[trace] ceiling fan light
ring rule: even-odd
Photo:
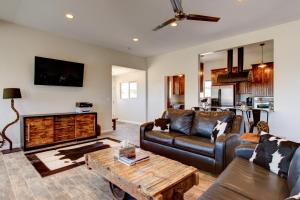
[[[169,25],[173,27],[174,27],[178,26],[177,22],[174,22]]]

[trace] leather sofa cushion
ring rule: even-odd
[[[290,190],[292,190],[296,183],[298,179],[299,177],[300,179],[300,148],[298,148],[294,154],[292,161],[291,161],[288,173],[288,185]]]
[[[194,116],[194,111],[190,110],[169,109],[168,109],[166,115],[169,120],[170,118],[170,131],[173,131],[181,133],[188,135],[190,134],[191,129]]]
[[[174,132],[170,132],[154,131],[148,131],[146,132],[145,133],[145,139],[148,140],[162,144],[171,145],[169,146],[173,145],[174,138],[178,136],[181,136],[182,134]]]
[[[216,181],[222,186],[245,196],[251,199],[262,200],[270,199],[275,200],[280,200],[284,199],[289,196],[289,191],[288,186],[286,180],[271,172],[259,166],[244,159],[240,158],[235,158],[227,168],[220,176]]]
[[[250,200],[250,198],[248,198],[239,193],[235,192],[223,187],[218,184],[213,184],[208,190],[204,192],[198,200]]]
[[[218,120],[220,121],[224,121],[228,123],[228,126],[230,129],[234,118],[234,114],[231,112],[206,112],[198,111],[200,112],[195,112],[195,115],[193,121],[193,125],[191,131],[191,135],[195,135],[207,138],[211,138],[211,135],[216,124]]]
[[[206,138],[202,138],[197,136],[179,136],[181,137],[176,137],[174,140],[174,146],[175,146],[181,149],[199,154],[211,157],[214,157],[214,152],[215,144],[210,142],[212,141],[211,140]]]

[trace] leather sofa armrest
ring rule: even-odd
[[[235,150],[235,156],[238,157],[243,158],[247,160],[249,160],[251,157],[256,147],[256,144],[242,144],[238,146]]]
[[[239,115],[236,115],[232,125],[231,133],[237,133],[241,135],[244,134],[245,130],[245,124],[243,116]]]
[[[150,131],[152,130],[154,126],[154,122],[149,122],[142,124],[140,127],[140,140],[143,140],[144,138],[144,136],[145,132]]]
[[[240,134],[234,133],[229,133],[231,134],[222,135],[217,138],[215,145],[215,151],[216,167],[216,171],[217,173],[221,173],[230,162],[234,159],[235,155],[235,148],[240,145],[240,139],[239,141]]]

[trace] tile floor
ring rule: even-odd
[[[14,153],[4,155],[0,152],[0,200],[111,200],[112,198],[107,181],[96,175],[93,171],[89,170],[83,165],[64,172],[43,178],[42,179],[21,151]],[[121,140],[128,139],[134,144],[139,145],[139,126],[130,124],[118,123],[116,131],[102,135],[102,137],[110,137]],[[195,199],[212,184],[215,178],[208,174],[199,172],[200,176],[200,184],[196,186],[186,193],[185,199],[191,200]]]

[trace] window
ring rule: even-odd
[[[129,85],[129,97],[132,98],[137,98],[137,82],[130,82]]]
[[[205,91],[204,90],[205,93],[204,94],[206,98],[210,98],[211,96],[212,85],[212,81],[205,81],[204,85]]]
[[[121,83],[120,90],[120,98],[123,99],[130,99],[137,98],[137,82],[123,82],[125,83]]]

